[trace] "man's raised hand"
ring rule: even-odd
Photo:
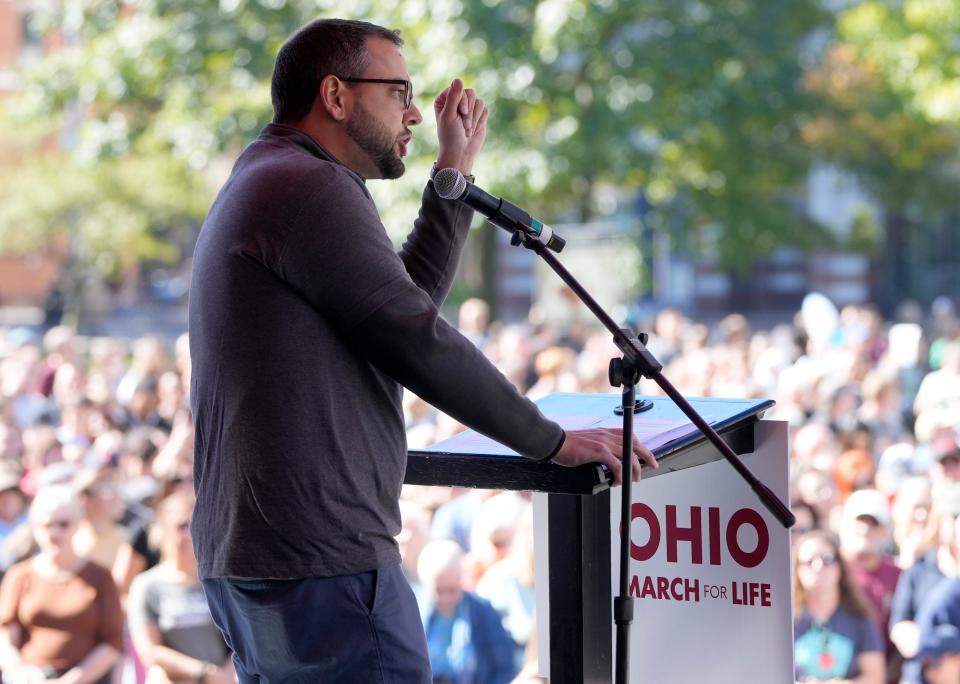
[[[440,149],[437,162],[438,168],[456,168],[466,175],[471,174],[474,161],[482,148],[486,138],[486,127],[489,111],[483,100],[478,98],[474,90],[465,87],[461,79],[454,79],[451,84],[438,95],[433,104],[437,120],[439,144]]]

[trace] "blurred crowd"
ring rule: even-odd
[[[769,397],[778,401],[768,417],[790,421],[792,500],[798,520],[794,535],[795,650],[798,682],[956,682],[960,671],[960,497],[960,325],[952,302],[941,297],[929,311],[907,304],[889,321],[867,306],[837,307],[813,294],[791,322],[757,331],[739,314],[707,326],[669,309],[637,327],[650,333],[649,347],[663,364],[666,377],[688,396]],[[227,647],[211,619],[200,588],[187,524],[192,510],[192,421],[189,409],[190,365],[188,340],[84,338],[63,326],[39,332],[21,328],[0,331],[0,617],[0,667],[5,682],[205,682],[215,684],[235,681]],[[398,537],[404,569],[420,603],[435,682],[487,684],[536,681],[532,508],[529,493],[407,486],[401,496],[402,530]],[[492,322],[487,304],[472,298],[459,307],[458,326],[521,391],[535,400],[554,392],[615,392],[607,383],[607,362],[618,354],[607,335],[575,320],[560,330],[535,311],[523,325]],[[404,402],[410,448],[427,446],[463,428],[410,393]],[[639,393],[656,396],[658,388],[643,381]]]

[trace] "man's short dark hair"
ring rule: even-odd
[[[280,50],[276,59],[271,85],[271,94],[274,111],[274,123],[299,121],[309,113],[323,78],[330,74],[352,77],[360,76],[368,64],[367,40],[372,37],[384,38],[399,46],[403,44],[398,32],[364,21],[337,19],[320,19],[307,24],[290,37]]]

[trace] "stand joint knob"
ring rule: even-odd
[[[621,358],[612,358],[608,367],[608,377],[611,387],[621,387],[624,381],[623,362]]]

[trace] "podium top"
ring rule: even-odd
[[[405,483],[480,488],[527,490],[575,494],[595,494],[608,488],[605,472],[597,465],[585,465],[574,468],[531,462],[505,447],[473,431],[469,430],[429,447],[409,451]],[[651,409],[635,415],[635,431],[660,461],[690,450],[706,441],[706,437],[691,424],[677,406],[667,397],[637,396],[653,403]],[[744,453],[752,450],[752,425],[776,402],[766,399],[691,398],[690,403],[735,450]],[[622,424],[622,417],[613,412],[621,403],[621,394],[555,393],[536,402],[544,414],[569,429],[593,427],[616,427]]]

